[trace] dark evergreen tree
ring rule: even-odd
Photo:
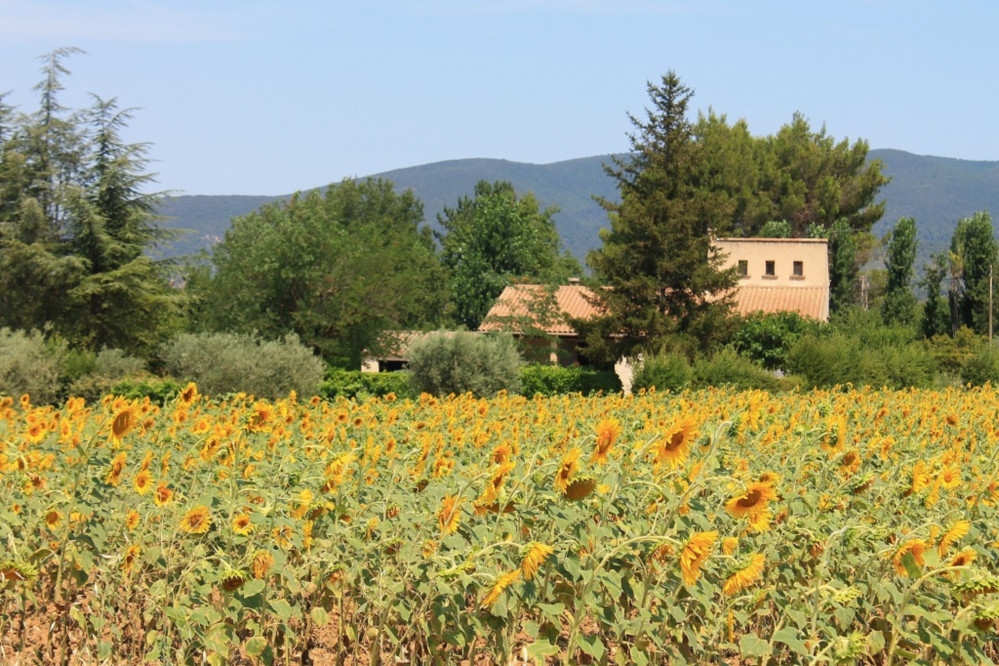
[[[843,219],[834,222],[828,232],[829,247],[830,295],[830,313],[836,313],[857,302],[858,286],[857,244],[847,220]]]
[[[999,260],[999,245],[996,241],[990,214],[982,211],[959,221],[951,241],[952,285],[951,293],[952,333],[963,324],[979,334],[987,334],[988,330],[990,301],[989,294],[990,275]]]
[[[617,181],[621,203],[601,200],[610,217],[611,228],[601,231],[602,246],[587,257],[600,282],[612,288],[598,292],[609,316],[589,326],[586,335],[591,359],[600,354],[604,363],[638,349],[652,350],[669,334],[689,335],[705,343],[718,333],[718,325],[726,318],[731,302],[725,297],[736,281],[734,270],[721,271],[722,257],[712,251],[712,234],[724,234],[728,229],[726,211],[713,207],[711,199],[699,196],[703,156],[686,115],[692,93],[671,70],[659,84],[648,83],[648,92],[652,105],[645,120],[629,116],[637,131],[629,136],[631,147],[629,156],[614,160],[605,170]]]
[[[170,264],[153,261],[144,253],[163,237],[153,211],[159,195],[142,192],[155,176],[145,172],[144,145],[123,143],[119,134],[129,115],[116,112],[115,103],[98,100],[93,109],[71,111],[59,104],[65,58],[81,51],[77,49],[60,49],[44,57],[43,80],[36,88],[40,98],[40,108],[31,115],[2,111],[3,141],[0,145],[0,324],[17,328],[40,328],[48,326],[75,346],[93,349],[116,347],[137,354],[148,353],[179,326],[181,308],[181,294],[170,286]]]
[[[883,321],[887,324],[897,323],[908,326],[914,322],[917,302],[911,286],[914,273],[914,265],[918,244],[915,219],[911,218],[899,219],[886,237],[887,252],[885,262],[887,274],[887,284],[882,309]]]

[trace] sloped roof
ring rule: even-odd
[[[513,285],[505,288],[478,329],[482,331],[510,330],[520,332],[532,325],[550,335],[569,337],[578,334],[568,322],[568,318],[588,319],[598,315],[600,311],[591,301],[594,292],[583,285],[561,285],[552,293],[557,310],[542,323],[537,316],[532,316],[532,308],[543,310],[537,306],[550,292],[542,285]],[[829,312],[829,287],[815,287],[778,285],[768,286],[740,285],[733,290],[733,311],[740,315],[748,315],[759,311],[770,313],[790,311],[821,321],[827,321]]]
[[[733,296],[733,310],[740,315],[747,315],[760,311],[767,313],[772,313],[792,311],[804,316],[821,321],[827,321],[829,312],[829,287],[783,286],[757,286],[745,285],[736,287]]]
[[[588,319],[598,315],[600,311],[591,301],[594,295],[589,288],[578,284],[562,285],[551,291],[544,285],[520,285],[506,286],[477,330],[484,331],[512,330],[520,333],[525,328],[532,326],[550,335],[563,336],[573,336],[577,333],[568,322],[568,318]],[[553,298],[550,312],[546,312],[545,298]]]

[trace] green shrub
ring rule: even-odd
[[[979,386],[989,383],[993,385],[999,385],[999,348],[991,344],[986,344],[979,347],[978,351],[967,361],[961,371],[961,378],[964,383]]]
[[[773,390],[780,387],[780,382],[768,371],[737,353],[734,349],[727,347],[709,357],[696,360],[693,367],[693,387],[698,388],[713,386],[730,386],[740,390],[762,389]]]
[[[645,359],[634,375],[631,388],[632,392],[636,392],[640,390],[654,388],[659,391],[678,391],[689,386],[693,376],[692,369],[685,356],[677,353],[664,352]]]
[[[164,346],[161,353],[166,373],[184,383],[194,381],[202,393],[209,395],[242,392],[269,399],[287,396],[293,390],[304,396],[317,395],[324,373],[324,364],[309,348],[301,344],[295,334],[289,334],[283,340],[271,341],[263,340],[256,335],[228,333],[179,334]]]
[[[332,368],[327,371],[326,378],[322,383],[319,390],[319,395],[328,400],[338,397],[350,398],[365,395],[382,397],[392,393],[400,398],[413,397],[414,395],[408,372],[404,371],[392,372],[364,372]]]
[[[108,393],[130,399],[142,399],[149,396],[151,402],[161,405],[161,406],[174,399],[183,388],[180,384],[171,379],[148,378],[146,379],[135,379],[118,382],[111,387]]]
[[[800,376],[807,387],[829,387],[851,383],[857,385],[865,384],[870,374],[868,367],[870,363],[870,353],[860,345],[856,339],[835,332],[830,335],[822,335],[812,334],[804,336],[790,349],[787,355],[788,370]]]
[[[933,356],[923,345],[916,343],[900,346],[888,346],[875,350],[867,350],[867,374],[863,382],[877,388],[901,389],[911,387],[928,388],[934,385],[937,373],[937,364]]]
[[[63,343],[47,341],[41,332],[33,331],[29,333],[0,327],[0,395],[7,395],[17,398],[24,394],[28,394],[34,404],[53,404],[62,397],[62,362],[67,350]]]
[[[487,335],[463,332],[449,333],[443,332],[429,335],[413,344],[409,350],[409,372],[415,390],[436,395],[461,394],[468,392],[481,397],[493,396],[502,389],[514,394],[520,387],[520,369],[522,362],[513,338],[508,335]]]
[[[953,337],[949,335],[937,335],[928,340],[924,340],[924,345],[936,360],[941,370],[954,375],[960,375],[966,363],[978,353],[983,345],[987,344],[987,338],[977,334],[967,326],[962,326]]]
[[[115,385],[123,379],[129,377],[138,377],[146,373],[145,362],[141,359],[129,356],[121,349],[105,349],[96,354],[89,354],[89,360],[85,353],[70,353],[69,357],[74,358],[73,362],[63,365],[73,367],[66,374],[71,376],[75,370],[84,367],[90,368],[87,372],[79,376],[69,384],[69,394],[93,401],[110,392]]]
[[[820,325],[816,322],[805,318],[794,312],[756,313],[745,318],[731,340],[735,350],[769,370],[786,369],[786,356],[791,347],[806,333],[816,331]]]
[[[614,372],[597,370],[583,367],[563,367],[551,365],[532,364],[523,367],[520,374],[521,386],[520,392],[526,396],[540,395],[545,396],[572,394],[590,395],[600,392],[607,394],[616,393],[622,390],[620,379]]]

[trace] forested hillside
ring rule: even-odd
[[[461,196],[471,195],[478,180],[511,182],[519,192],[533,192],[542,205],[560,207],[554,221],[567,249],[582,260],[586,252],[599,246],[598,230],[607,224],[606,214],[591,196],[616,197],[613,181],[603,171],[602,165],[610,160],[609,154],[540,165],[493,159],[454,160],[400,169],[373,175],[391,180],[398,190],[411,189],[424,204],[425,221],[437,228],[437,216],[445,206],[454,205]],[[886,201],[886,215],[872,230],[880,237],[901,217],[915,217],[921,246],[917,267],[932,253],[946,248],[958,220],[980,210],[999,211],[999,161],[980,162],[930,156],[918,156],[895,149],[870,150],[870,159],[881,159],[891,180],[879,197]],[[167,217],[165,226],[192,230],[167,253],[172,255],[192,253],[211,246],[224,235],[232,216],[243,215],[281,197],[240,195],[226,196],[191,196],[171,198],[159,212]]]

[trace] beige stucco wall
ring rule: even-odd
[[[740,279],[740,284],[767,286],[783,285],[790,286],[828,287],[829,281],[827,243],[826,239],[735,239],[724,238],[716,240],[714,244],[717,251],[726,255],[723,264],[725,268],[738,265],[739,260],[747,261],[748,274]],[[793,275],[793,261],[802,261],[804,273],[799,277]],[[766,276],[765,271],[767,261],[774,261],[774,276]]]

